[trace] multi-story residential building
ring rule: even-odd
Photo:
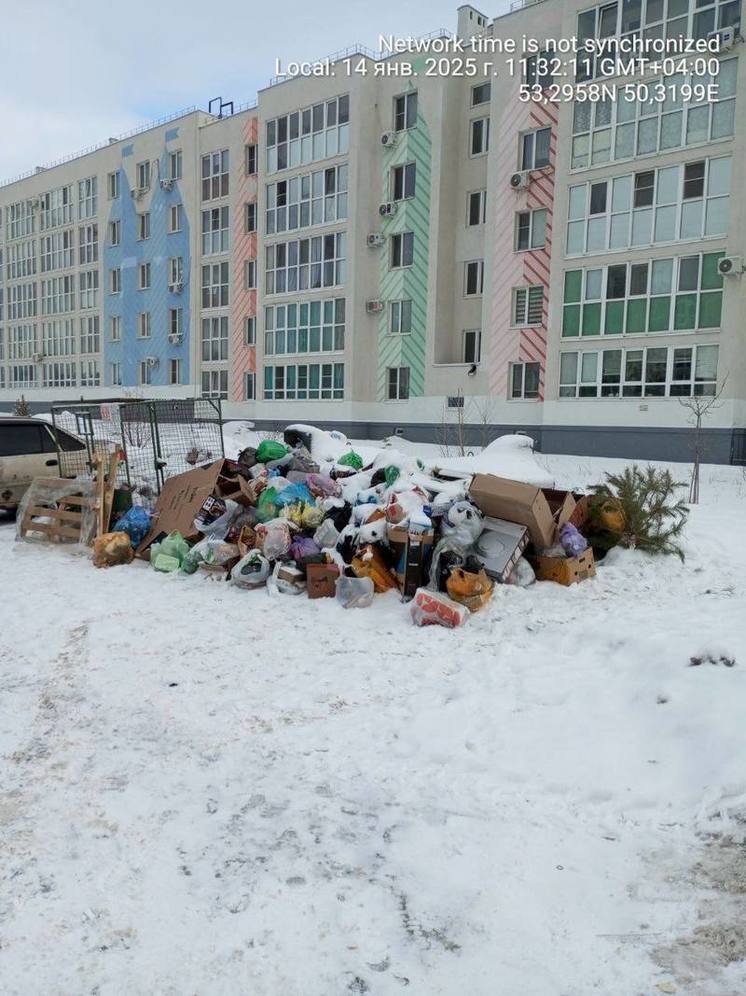
[[[472,6],[460,6],[455,36],[442,31],[380,53],[351,50],[320,75],[273,81],[250,107],[222,104],[219,115],[193,110],[0,187],[0,402],[125,395],[221,397],[228,415],[269,423],[304,420],[381,436],[399,428],[414,438],[435,438],[445,421],[458,418],[475,432],[529,430],[546,450],[688,459],[691,415],[681,399],[720,395],[707,417],[708,460],[746,460],[746,352],[742,346],[744,218],[744,162],[746,86],[739,0],[634,0],[601,4],[536,0],[491,21]],[[654,55],[623,67],[581,54],[552,51],[554,40],[703,38],[719,33],[720,50],[664,61]]]

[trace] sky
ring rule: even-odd
[[[422,35],[441,27],[455,31],[458,0],[378,0],[374,3],[357,0],[327,0],[323,3],[298,0],[261,4],[248,0],[183,0],[161,3],[156,0],[128,0],[124,4],[93,0],[0,0],[0,181],[92,146],[167,114],[194,105],[206,109],[209,99],[218,95],[241,103],[255,99],[257,89],[266,86],[275,69],[275,59],[318,59],[358,42],[377,50],[379,34]],[[483,12],[491,18],[508,6],[504,0],[494,0]]]

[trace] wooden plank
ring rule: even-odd
[[[96,508],[96,499],[77,495],[69,495],[58,499],[58,503],[64,503],[70,505],[77,505],[83,507],[92,508]]]
[[[66,537],[80,541],[80,530],[69,526],[65,526],[59,523],[47,523],[31,522],[27,524],[25,522],[22,528],[23,536],[27,532],[40,532],[53,537]]]
[[[46,517],[77,523],[80,525],[82,516],[80,511],[67,510],[58,508],[47,508],[34,506],[26,508],[26,517],[30,519],[37,516]]]

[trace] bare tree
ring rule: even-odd
[[[718,391],[712,396],[695,395],[688,397],[679,397],[679,403],[689,411],[688,422],[694,426],[694,457],[689,492],[689,504],[699,504],[700,468],[703,453],[703,441],[702,430],[704,420],[714,411],[722,407],[721,397],[727,380],[726,374]]]
[[[495,437],[495,415],[496,399],[494,395],[489,395],[482,397],[475,397],[471,399],[471,404],[476,416],[476,420],[479,424],[480,442],[481,449],[485,449]]]
[[[450,457],[452,446],[456,451],[456,455],[461,456],[467,455],[466,442],[466,402],[462,389],[458,388],[456,395],[451,396],[457,403],[450,407],[447,402],[443,404],[441,422],[436,431],[441,456]],[[451,412],[454,412],[454,420],[449,417]]]

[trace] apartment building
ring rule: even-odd
[[[434,32],[411,51],[374,53],[356,49],[339,56],[327,75],[272,81],[252,106],[211,105],[211,113],[194,109],[0,187],[0,406],[24,394],[31,402],[137,393],[163,397],[221,397],[227,414],[268,424],[304,420],[382,436],[399,428],[414,438],[434,438],[444,422],[459,419],[478,439],[485,424],[499,431],[529,430],[546,450],[688,459],[691,451],[690,413],[680,399],[720,395],[706,421],[708,459],[734,463],[746,459],[746,356],[741,342],[746,281],[739,275],[744,247],[744,148],[746,121],[739,0],[636,0],[598,5],[537,0],[492,20],[472,6],[459,7],[456,33]],[[599,78],[610,90],[599,100],[583,100],[560,84],[576,83],[577,66],[521,52],[521,39],[701,37],[723,30],[725,44],[716,58],[716,99],[684,99],[682,87],[700,80],[681,68]],[[665,100],[621,99],[619,87],[631,82],[676,84]],[[599,80],[596,63],[583,67],[581,82]],[[445,46],[453,38],[464,41],[465,55]]]

